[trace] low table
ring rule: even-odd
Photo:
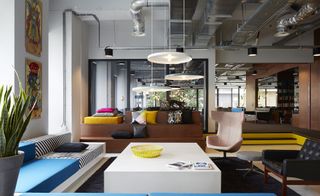
[[[131,151],[131,146],[151,143],[130,143],[125,149],[104,172],[104,192],[115,193],[135,193],[158,192],[197,193],[221,193],[221,172],[204,151],[195,143],[155,143],[158,145],[162,146],[164,149],[160,157],[154,158],[140,158],[135,156]],[[178,161],[193,162],[207,162],[212,164],[213,168],[212,170],[204,170],[184,169],[182,170],[170,168],[166,165]]]

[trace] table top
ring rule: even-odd
[[[198,144],[194,143],[130,143],[123,151],[115,160],[104,172],[159,172],[157,171],[166,172],[220,172],[219,168],[215,165],[206,153],[202,150]],[[140,145],[142,144],[154,144],[162,146],[164,149],[162,152],[160,157],[154,158],[141,158],[134,155],[131,150],[131,146]],[[212,170],[205,170],[183,169],[181,170],[168,167],[167,164],[172,163],[177,161],[192,162],[190,163],[201,162],[206,162],[212,164],[213,168]]]

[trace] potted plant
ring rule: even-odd
[[[20,90],[18,95],[15,95],[12,91],[12,86],[7,87],[2,85],[0,87],[0,188],[0,196],[6,196],[13,195],[15,190],[16,183],[20,168],[23,162],[24,155],[22,151],[18,151],[18,146],[21,139],[30,121],[33,108],[33,106],[31,110],[29,109],[30,103],[30,96],[28,96],[22,87],[20,82],[19,88]]]

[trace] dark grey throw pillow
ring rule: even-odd
[[[59,147],[54,150],[54,152],[81,152],[86,149],[89,145],[88,144],[80,143],[66,143],[59,146]]]
[[[115,139],[129,139],[133,137],[131,136],[133,136],[131,132],[125,131],[114,131],[111,136]]]
[[[143,138],[147,137],[146,125],[145,125],[134,123],[133,125],[132,123],[133,129],[133,137],[136,138]]]

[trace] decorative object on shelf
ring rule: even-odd
[[[181,48],[176,51],[171,51],[171,41],[170,36],[169,37],[169,51],[165,52],[161,52],[153,53],[153,16],[152,18],[153,13],[152,13],[151,14],[151,39],[152,47],[151,45],[152,50],[152,54],[148,55],[147,60],[153,63],[164,64],[181,64],[186,63],[191,61],[192,59],[190,56],[183,52],[181,52]],[[183,45],[185,45],[185,0],[183,0]],[[169,35],[171,35],[170,15],[170,11],[169,13],[168,22],[169,20],[168,29],[169,29],[168,34]],[[153,10],[154,9],[151,9],[151,13]]]
[[[257,48],[255,47],[251,47],[249,48],[248,49],[248,56],[252,57],[257,56]]]
[[[41,56],[42,48],[42,0],[26,0],[25,3],[25,47],[27,52],[36,56]]]
[[[320,56],[320,47],[317,47],[313,48],[313,56],[317,57]]]
[[[24,158],[24,153],[18,150],[19,143],[30,121],[33,107],[32,106],[28,112],[28,107],[32,101],[31,96],[27,95],[19,81],[19,88],[20,90],[18,95],[14,95],[12,91],[12,86],[8,87],[0,86],[0,128],[0,177],[0,196],[14,195],[18,174]]]
[[[34,119],[41,118],[42,108],[42,64],[39,62],[28,59],[26,59],[26,93],[30,96],[31,100],[31,103],[34,103],[36,99],[37,101],[35,105],[31,104],[29,105],[29,109],[30,111],[32,107],[33,108],[32,117]]]
[[[159,145],[147,144],[143,145],[139,145],[133,146],[132,145],[131,150],[133,153],[135,155],[142,158],[154,158],[159,157],[162,151],[163,151],[163,147]]]

